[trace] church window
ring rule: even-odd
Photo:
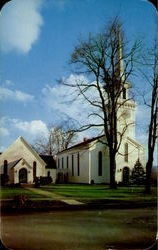
[[[127,89],[123,88],[123,99],[126,99],[126,90]]]
[[[64,168],[64,158],[62,156],[62,168]]]
[[[8,174],[8,164],[7,160],[4,160],[4,175],[7,176]]]
[[[102,176],[102,153],[103,152],[99,151],[98,156],[98,176]]]
[[[36,165],[37,165],[35,160],[33,163],[33,179],[36,178]]]
[[[78,176],[80,176],[80,156],[78,152],[77,157],[77,168]]]
[[[74,176],[74,155],[72,155],[72,176]]]
[[[69,162],[69,157],[67,155],[67,168],[68,170]]]
[[[60,159],[58,157],[58,168],[60,168]]]
[[[124,158],[125,162],[128,162],[128,143],[125,143],[125,147]]]

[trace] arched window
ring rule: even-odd
[[[60,159],[58,157],[58,168],[60,168]]]
[[[102,176],[102,153],[103,152],[99,151],[98,156],[98,176]]]
[[[72,155],[72,176],[74,176],[74,155]]]
[[[67,155],[67,168],[68,170],[69,162],[69,157]]]
[[[80,156],[78,151],[77,158],[77,168],[78,176],[80,176]]]
[[[35,160],[33,163],[33,179],[37,178],[36,177],[36,167],[37,165]]]
[[[128,143],[125,143],[124,156],[125,163],[126,162],[128,162]]]
[[[64,168],[64,158],[62,156],[62,168]]]
[[[7,160],[4,160],[4,175],[7,176],[8,174],[8,164]]]

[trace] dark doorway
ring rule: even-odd
[[[57,182],[57,183],[61,183],[59,184],[64,183],[64,177],[63,173],[58,173]]]
[[[64,183],[68,183],[68,173],[65,173],[64,176]]]
[[[23,168],[19,170],[19,183],[27,183],[27,169]]]
[[[123,170],[123,182],[124,184],[128,184],[129,183],[130,171],[128,167],[124,167]]]

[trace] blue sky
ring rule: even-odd
[[[1,55],[0,78],[1,86],[0,90],[1,114],[0,126],[1,138],[1,151],[19,136],[22,135],[31,143],[40,135],[47,135],[47,126],[51,124],[55,125],[65,118],[65,112],[77,119],[86,107],[80,110],[80,104],[75,104],[72,106],[64,104],[64,100],[69,100],[66,93],[70,96],[70,92],[57,85],[57,79],[63,77],[67,77],[71,80],[75,77],[71,74],[68,62],[74,47],[80,37],[86,38],[89,32],[96,33],[102,30],[110,19],[117,15],[121,18],[128,41],[143,37],[145,45],[150,46],[154,40],[156,26],[155,22],[156,15],[154,7],[145,0],[70,0],[12,0],[10,3],[6,4],[2,10],[0,17],[0,49]],[[148,111],[141,105],[138,111],[139,115],[138,125],[140,120],[145,122],[148,118]],[[144,130],[140,133],[140,128],[138,127],[140,141],[145,143],[146,137]],[[138,84],[141,79],[136,79]],[[81,119],[86,119],[83,115]]]

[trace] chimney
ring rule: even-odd
[[[86,137],[84,137],[83,140],[85,142],[89,139]]]

